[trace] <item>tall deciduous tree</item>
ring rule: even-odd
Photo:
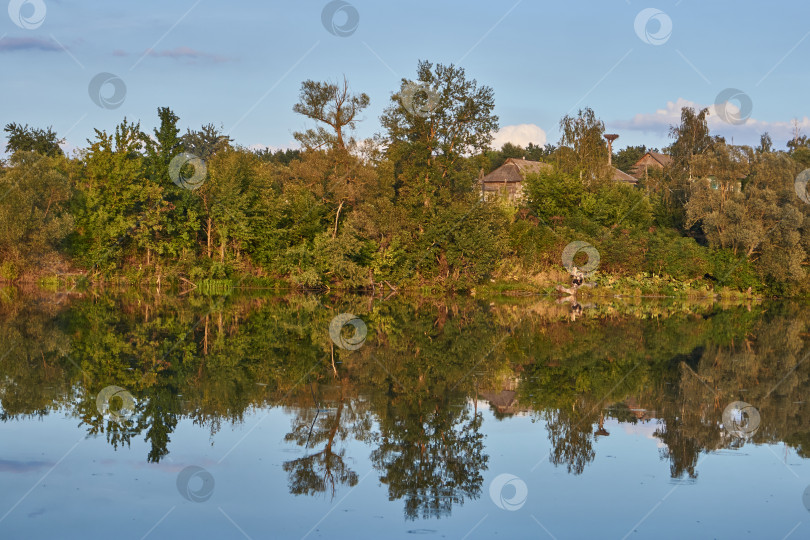
[[[709,110],[705,108],[698,112],[689,107],[683,107],[681,113],[681,124],[670,127],[670,137],[675,140],[668,150],[673,161],[672,168],[674,174],[685,175],[690,178],[692,177],[691,164],[693,157],[701,154],[710,148],[714,141],[710,133],[707,119],[709,115]]]
[[[671,164],[665,169],[662,184],[662,206],[672,226],[683,228],[686,220],[684,206],[689,198],[692,181],[695,175],[693,168],[694,158],[709,150],[716,140],[710,134],[708,123],[709,110],[705,108],[699,111],[689,107],[684,107],[681,111],[681,123],[677,126],[670,126],[670,137],[675,140],[666,150],[672,158]]]
[[[320,82],[309,80],[302,82],[299,102],[292,107],[294,111],[311,119],[327,125],[332,132],[321,126],[301,132],[294,133],[294,137],[307,149],[324,149],[329,148],[344,150],[351,145],[353,139],[345,140],[345,129],[354,130],[360,114],[370,104],[370,97],[364,93],[358,94],[352,94],[349,89],[348,81],[344,77],[342,83]]]
[[[328,126],[329,130],[320,125],[316,128],[294,133],[295,137],[309,153],[302,160],[303,172],[307,182],[315,181],[320,184],[320,195],[326,203],[333,207],[335,215],[331,238],[336,239],[342,211],[347,204],[350,209],[362,199],[368,179],[358,158],[349,153],[355,146],[355,140],[345,132],[355,129],[361,113],[370,104],[370,97],[364,93],[354,94],[350,92],[348,82],[344,77],[342,83],[320,82],[309,80],[302,82],[299,102],[292,107],[294,111]],[[325,151],[324,155],[315,155],[313,151]],[[305,164],[314,165],[315,171],[311,166],[306,168]]]
[[[495,113],[493,89],[468,79],[463,68],[420,61],[416,81],[404,80],[381,119],[385,132],[383,143],[387,150],[395,202],[407,217],[391,232],[391,247],[399,246],[405,253],[381,253],[380,259],[408,260],[397,270],[407,274],[417,270],[420,274],[441,280],[458,279],[468,284],[488,274],[501,254],[502,226],[498,210],[479,201],[478,177],[487,160],[485,154],[499,125]]]
[[[169,173],[169,163],[184,150],[183,139],[179,136],[180,132],[178,125],[179,118],[169,107],[160,107],[158,110],[159,126],[153,130],[153,137],[144,136],[146,174],[150,181],[162,189],[162,195],[167,205],[167,211],[160,215],[159,240],[155,251],[158,255],[175,257],[186,251],[193,251],[196,231],[199,226],[200,212],[197,198],[187,190],[175,184]]]
[[[96,141],[89,141],[91,145],[85,157],[85,177],[80,183],[80,208],[77,213],[78,240],[85,264],[90,267],[104,270],[113,268],[124,262],[125,255],[138,260],[142,254],[146,256],[140,261],[150,266],[152,251],[160,249],[160,232],[163,226],[161,214],[167,211],[167,204],[164,199],[162,187],[149,180],[146,160],[144,154],[144,137],[139,124],[133,124],[124,119],[112,135],[96,129]]]
[[[605,126],[603,121],[597,117],[592,109],[586,108],[578,111],[577,117],[567,115],[562,118],[559,125],[561,136],[558,152],[558,164],[564,171],[577,173],[586,182],[612,178],[612,173],[608,166],[608,158],[607,145],[604,138]]]
[[[388,156],[394,163],[398,195],[413,199],[412,203],[429,206],[476,194],[475,183],[482,163],[466,159],[472,156],[480,156],[488,149],[498,125],[498,118],[494,113],[494,93],[492,88],[478,84],[475,79],[468,79],[463,68],[419,61],[416,81],[403,80],[399,92],[392,97],[392,102],[380,119],[386,131],[384,142],[388,149]],[[413,100],[422,100],[415,105]]]

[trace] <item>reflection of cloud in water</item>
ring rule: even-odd
[[[655,431],[659,428],[658,424],[654,422],[646,422],[644,423],[640,422],[636,424],[626,423],[619,424],[626,434],[631,435],[639,436],[656,441],[658,448],[664,448],[666,445],[654,435]]]
[[[25,473],[39,470],[44,468],[53,466],[54,464],[50,462],[38,461],[22,461],[6,460],[0,459],[0,472]]]

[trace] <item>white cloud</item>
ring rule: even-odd
[[[508,142],[525,148],[530,142],[536,145],[541,146],[545,145],[547,140],[546,132],[538,126],[533,124],[519,124],[521,125],[502,126],[494,135],[492,143],[492,147],[499,150],[504,144]]]
[[[723,135],[728,141],[732,138],[739,144],[758,144],[761,133],[768,132],[777,146],[793,138],[793,121],[768,121],[758,120],[752,117],[737,125],[729,123],[723,120],[716,105],[704,105],[678,97],[676,101],[668,101],[665,108],[658,109],[653,113],[643,113],[637,114],[630,120],[610,122],[615,128],[667,136],[670,126],[677,126],[680,122],[681,108],[686,107],[691,107],[698,111],[707,106],[710,111],[708,119],[708,124],[712,134]],[[803,134],[810,133],[810,118],[805,117],[797,122]],[[726,112],[735,113],[739,111],[737,102],[729,101],[726,105]]]

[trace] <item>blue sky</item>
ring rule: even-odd
[[[125,117],[152,129],[158,106],[169,106],[180,116],[183,129],[214,122],[242,145],[295,146],[291,133],[309,125],[291,110],[303,79],[334,80],[346,75],[353,90],[369,93],[372,102],[358,128],[358,137],[369,137],[380,129],[378,118],[402,78],[413,78],[418,59],[462,65],[468,76],[493,87],[502,130],[496,142],[557,142],[559,118],[580,107],[591,106],[610,131],[621,134],[616,147],[632,144],[668,145],[667,126],[676,122],[682,105],[711,106],[724,89],[740,89],[726,111],[739,112],[740,121],[729,123],[715,113],[709,121],[713,131],[741,144],[757,144],[760,132],[770,131],[778,148],[785,145],[796,117],[806,135],[810,133],[807,96],[810,92],[810,3],[803,1],[754,2],[663,0],[652,3],[627,0],[556,2],[532,0],[493,2],[351,0],[332,19],[341,28],[356,13],[359,23],[343,37],[331,34],[321,21],[327,0],[293,2],[192,0],[123,2],[10,0],[8,16],[0,10],[0,64],[2,68],[0,121],[54,127],[71,148],[84,146],[95,128],[110,130]],[[110,73],[124,81],[127,91],[119,108],[98,107],[87,93],[90,82],[98,73]],[[113,85],[104,85],[101,92],[113,93]]]

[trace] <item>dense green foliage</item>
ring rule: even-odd
[[[601,120],[588,108],[561,119],[559,145],[489,148],[498,125],[492,88],[470,79],[460,67],[419,62],[415,81],[403,80],[381,117],[382,132],[372,140],[356,141],[352,134],[371,98],[351,92],[348,83],[305,81],[294,110],[315,124],[296,134],[303,150],[251,150],[237,145],[211,124],[180,134],[178,117],[167,107],[158,108],[158,125],[150,134],[126,118],[110,133],[98,130],[86,149],[65,158],[54,130],[7,124],[9,160],[0,169],[0,279],[38,278],[79,273],[94,281],[125,278],[131,282],[201,284],[207,280],[230,280],[230,287],[250,278],[255,283],[285,282],[304,288],[431,287],[464,291],[494,280],[554,285],[551,274],[560,275],[562,249],[571,241],[589,241],[600,251],[602,284],[613,278],[674,280],[703,295],[719,288],[766,294],[797,295],[810,293],[807,271],[810,249],[810,206],[795,194],[793,180],[810,162],[810,141],[798,136],[785,151],[776,151],[766,133],[758,149],[732,145],[709,133],[705,111],[683,110],[681,124],[672,128],[671,167],[650,172],[636,187],[613,182]],[[482,200],[479,178],[512,156],[545,161],[553,170],[527,177],[521,201]],[[618,152],[615,163],[625,169],[647,149],[635,146]]]

